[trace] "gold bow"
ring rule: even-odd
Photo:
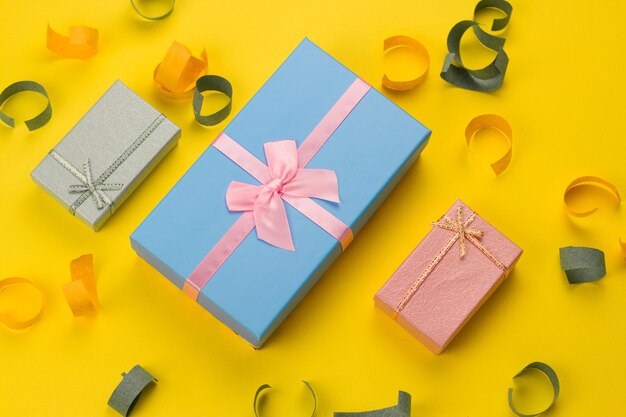
[[[439,227],[457,233],[460,245],[460,257],[463,258],[467,252],[465,241],[466,238],[471,239],[470,236],[474,238],[482,238],[484,233],[482,231],[468,227],[477,215],[473,212],[464,222],[462,213],[463,207],[459,206],[457,210],[456,220],[454,221],[444,215],[442,220],[432,223],[433,226]]]

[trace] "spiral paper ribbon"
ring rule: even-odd
[[[136,0],[130,0],[131,5],[138,15],[147,20],[155,21],[164,19],[170,15],[171,15],[174,9],[175,4],[175,0],[171,0],[170,4],[166,10],[162,13],[158,15],[151,16],[147,15],[138,8],[136,4]]]
[[[121,415],[127,417],[132,411],[143,391],[151,384],[158,382],[152,375],[139,365],[135,365],[128,373],[122,373],[123,380],[117,386],[108,400],[107,404]]]
[[[398,401],[397,405],[381,409],[361,412],[336,412],[332,415],[335,417],[410,417],[411,413],[411,395],[403,391],[399,391],[398,396]]]
[[[262,384],[257,390],[254,397],[253,404],[254,413],[255,417],[259,417],[260,415],[259,407],[258,402],[261,395],[263,393],[267,390],[273,388],[268,384]],[[313,399],[313,409],[310,417],[314,417],[317,409],[317,397],[312,387],[309,382],[302,380],[303,383],[311,395]]]
[[[97,53],[98,35],[99,34],[97,29],[85,26],[73,26],[69,28],[69,36],[62,35],[53,30],[48,24],[47,33],[47,48],[61,56],[68,58],[88,58],[93,56]]]
[[[93,263],[93,254],[87,254],[71,261],[70,268],[72,281],[63,285],[62,289],[74,316],[93,315],[97,313],[99,305],[97,295],[96,278]]]
[[[420,85],[426,78],[430,65],[430,56],[426,48],[419,42],[411,37],[398,35],[387,38],[384,42],[384,52],[397,47],[407,47],[414,51],[418,57],[424,64],[424,68],[418,73],[416,77],[410,80],[392,80],[385,74],[383,75],[382,82],[383,87],[396,91],[404,91],[413,89]]]
[[[520,417],[536,417],[545,412],[553,406],[558,398],[560,391],[560,386],[558,378],[554,370],[547,364],[540,362],[532,362],[515,375],[514,379],[529,370],[536,370],[544,374],[549,380],[552,386],[553,392],[553,397],[551,402],[542,410],[538,412],[530,414],[521,413],[515,406],[513,402],[513,388],[509,388],[508,393],[508,400],[511,411]]]
[[[500,175],[507,168],[511,161],[512,157],[512,129],[508,121],[500,116],[493,114],[483,114],[485,115],[480,115],[471,120],[467,126],[465,132],[466,142],[469,147],[471,141],[476,133],[483,129],[494,129],[501,133],[506,138],[508,146],[505,154],[490,165],[496,175]]]
[[[199,58],[192,55],[191,51],[184,45],[178,42],[174,41],[171,45],[162,61],[156,66],[153,77],[155,84],[162,94],[171,99],[182,99],[190,97],[193,92],[195,84],[199,77],[206,74],[208,65],[206,50],[203,49]]]
[[[232,108],[232,103],[233,91],[232,86],[228,80],[222,77],[215,75],[205,75],[198,79],[194,90],[193,107],[194,114],[196,121],[202,125],[207,126],[213,126],[224,120],[230,115]],[[221,93],[228,97],[229,101],[223,108],[209,115],[201,115],[201,111],[204,98],[201,92],[212,91]]]
[[[496,90],[502,85],[509,60],[508,56],[504,50],[505,39],[490,34],[483,30],[475,20],[466,20],[458,23],[451,29],[447,40],[448,52],[440,75],[445,80],[454,85],[465,89],[484,92]],[[477,38],[483,45],[497,53],[495,59],[488,65],[480,70],[469,69],[463,64],[460,51],[461,38],[470,27],[474,32]],[[493,31],[505,29],[509,22],[512,11],[512,5],[505,0],[482,0],[475,7],[475,15],[482,9],[491,8],[501,10],[507,17],[499,19],[494,19],[491,30]]]
[[[52,107],[46,90],[42,85],[34,81],[18,81],[5,88],[0,95],[0,118],[4,123],[13,128],[15,127],[15,122],[13,118],[4,113],[1,109],[3,104],[13,96],[21,92],[29,91],[37,93],[43,96],[47,99],[47,106],[36,116],[24,122],[30,131],[38,129],[45,125],[52,118]]]
[[[26,285],[34,288],[41,295],[41,302],[35,313],[30,317],[23,319],[15,319],[12,315],[5,312],[0,312],[0,322],[12,330],[24,330],[39,321],[43,314],[44,302],[44,297],[40,288],[31,281],[25,278],[17,277],[11,277],[0,280],[0,293],[5,289],[11,286],[20,285]]]

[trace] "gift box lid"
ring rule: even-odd
[[[111,215],[123,202],[176,143],[180,135],[180,129],[164,116],[118,80],[104,94],[66,135],[46,156],[31,173],[33,180],[59,201],[63,206],[97,231]]]
[[[285,204],[295,248],[293,252],[272,246],[258,239],[254,229],[241,243],[200,292],[197,302],[258,348],[276,328],[341,252],[340,243],[290,205]],[[322,207],[349,226],[355,235],[415,160],[427,142],[430,131],[372,87],[317,153],[306,167],[335,170],[338,179],[340,204],[314,199]],[[138,254],[155,267],[179,288],[203,259],[242,214],[237,212],[229,212],[225,203],[225,193],[232,181],[259,184],[249,174],[214,147],[210,146],[134,232],[131,236],[131,244]],[[263,144],[269,141],[293,138],[299,145],[358,77],[306,38],[225,129],[225,133],[265,164]]]

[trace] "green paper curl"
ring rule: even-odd
[[[149,384],[158,382],[155,378],[139,365],[135,365],[128,374],[122,373],[123,379],[115,389],[112,394],[107,403],[112,408],[125,417],[127,417],[132,411],[143,391]]]
[[[445,80],[452,84],[469,90],[487,92],[495,90],[502,85],[508,64],[509,60],[507,55],[503,48],[504,43],[504,39],[489,34],[479,29],[479,24],[473,21],[461,21],[454,26],[449,34],[447,43],[449,52],[447,55],[440,75]],[[460,53],[460,42],[463,35],[469,28],[473,28],[479,39],[485,46],[497,52],[495,59],[488,65],[481,69],[475,70],[466,68],[462,61]]]
[[[477,13],[482,10],[488,8],[492,8],[497,9],[501,11],[506,15],[504,18],[494,19],[492,25],[491,30],[496,31],[503,30],[508,25],[513,9],[511,4],[506,1],[502,0],[482,0],[476,5],[474,13],[474,19]]]
[[[138,14],[145,19],[153,21],[161,20],[164,19],[170,15],[171,15],[174,9],[175,4],[175,0],[172,0],[170,8],[163,14],[156,16],[150,16],[146,15],[139,10],[135,3],[135,0],[130,0],[131,5]]]
[[[488,92],[498,89],[503,83],[509,60],[508,56],[504,50],[505,39],[488,33],[475,21],[466,20],[458,23],[451,29],[447,41],[448,50],[440,76],[449,83],[462,88],[475,91]],[[476,70],[466,68],[463,63],[460,52],[460,44],[462,36],[471,27],[479,41],[488,48],[497,52],[495,59],[484,68]],[[475,13],[486,8],[495,8],[506,14],[505,18],[494,19],[491,30],[502,30],[508,25],[512,11],[512,5],[504,0],[482,0],[476,5]]]
[[[258,406],[258,400],[262,392],[268,389],[273,388],[268,384],[262,384],[257,390],[254,397],[253,405],[254,413],[255,417],[259,417]],[[314,401],[314,405],[311,417],[315,416],[317,408],[317,397],[312,387],[309,382],[303,380],[302,382],[306,387],[310,393]]]
[[[606,270],[604,253],[600,250],[588,247],[582,247],[571,246],[559,248],[561,269],[565,272],[569,283],[574,284],[590,282],[596,281],[606,275]]]
[[[201,124],[205,126],[213,126],[219,123],[228,117],[232,109],[232,101],[233,91],[232,86],[228,80],[222,77],[215,75],[204,75],[197,80],[194,90],[193,104],[193,108],[195,119]],[[216,91],[225,95],[229,98],[229,102],[223,108],[212,114],[201,116],[201,110],[204,99],[204,97],[201,93],[206,91]]]
[[[34,81],[18,81],[5,88],[0,95],[0,108],[9,98],[18,93],[28,91],[38,93],[42,95],[47,99],[48,103],[46,107],[43,111],[33,118],[25,121],[25,123],[29,131],[35,130],[45,125],[52,118],[52,107],[46,90],[42,85]],[[13,128],[15,127],[15,120],[0,110],[0,119],[9,126]]]
[[[529,369],[535,369],[546,375],[552,384],[553,392],[553,397],[551,403],[543,410],[533,414],[523,414],[517,410],[513,403],[513,388],[509,388],[508,393],[508,400],[511,411],[520,417],[536,417],[548,410],[555,404],[560,392],[560,387],[558,378],[554,370],[546,364],[541,362],[533,362],[525,367],[513,377],[514,379]]]
[[[335,412],[333,417],[410,417],[411,409],[411,395],[403,391],[399,391],[398,396],[398,401],[397,405],[381,409],[361,412]]]

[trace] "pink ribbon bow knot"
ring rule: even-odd
[[[264,143],[264,147],[267,163],[267,180],[260,185],[255,185],[235,181],[231,182],[226,194],[226,201],[229,211],[235,211],[252,212],[258,238],[270,244],[283,249],[294,251],[294,246],[283,200],[284,196],[290,199],[307,198],[317,198],[333,202],[339,203],[338,186],[337,177],[334,170],[316,169],[304,169],[298,167],[298,151],[294,140],[282,140]]]

